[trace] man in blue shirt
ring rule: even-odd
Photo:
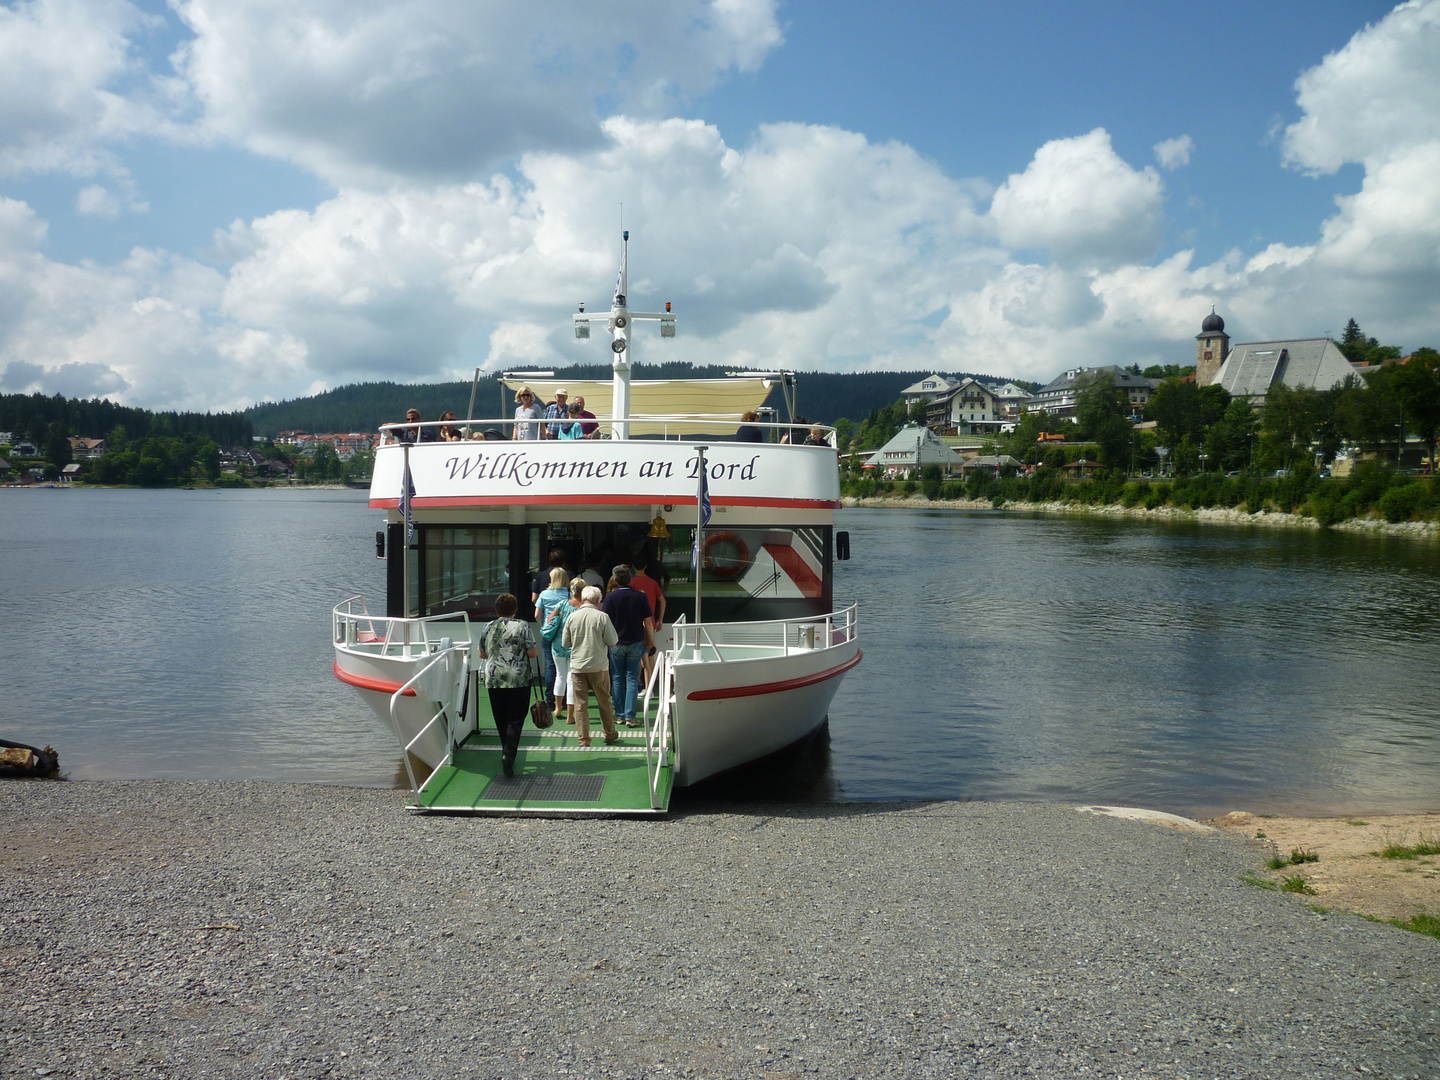
[[[561,388],[555,391],[555,399],[546,406],[544,417],[545,423],[542,429],[543,438],[560,438],[562,422],[568,423],[569,419],[567,410],[568,394],[567,389]]]
[[[616,629],[617,644],[610,649],[611,693],[617,715],[627,727],[640,727],[636,715],[642,656],[654,649],[653,612],[645,595],[631,586],[633,571],[629,565],[614,566],[613,575],[619,587],[603,599],[602,610],[609,616]]]

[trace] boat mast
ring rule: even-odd
[[[675,337],[675,316],[668,301],[663,313],[631,312],[627,305],[628,275],[628,230],[622,231],[622,258],[610,312],[602,314],[587,313],[582,302],[579,312],[572,316],[576,339],[589,339],[591,323],[605,321],[612,336],[611,342],[613,373],[612,411],[611,416],[612,438],[619,440],[627,437],[630,411],[630,379],[629,342],[631,325],[635,320],[660,321],[662,339]]]

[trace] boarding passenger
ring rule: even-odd
[[[660,583],[646,573],[650,561],[647,554],[643,550],[632,560],[636,571],[630,582],[634,588],[644,594],[651,607],[653,629],[657,635],[662,627],[666,600]],[[644,684],[648,685],[653,666],[656,649],[652,646],[642,657],[642,669],[641,673]]]
[[[514,412],[515,426],[514,439],[528,441],[539,439],[541,426],[538,421],[543,417],[544,410],[535,400],[533,392],[527,387],[522,387],[516,394],[516,407]]]
[[[588,694],[593,691],[599,708],[605,744],[614,744],[619,738],[610,692],[609,648],[617,643],[617,633],[609,617],[600,608],[601,595],[599,589],[589,585],[582,592],[583,607],[570,613],[562,631],[562,644],[571,649],[571,698],[576,704],[577,741],[582,747],[591,745],[588,709]]]
[[[742,414],[742,424],[737,428],[735,436],[737,442],[747,442],[760,443],[765,441],[763,431],[755,425],[759,418],[756,411],[747,411]]]
[[[642,656],[654,649],[653,612],[644,594],[631,586],[633,571],[629,565],[622,564],[615,567],[613,573],[617,588],[603,599],[602,610],[612,619],[617,635],[617,642],[610,652],[611,688],[615,709],[622,723],[629,727],[641,726],[636,716]]]
[[[569,596],[569,574],[557,564],[550,571],[548,587],[537,595],[534,617],[537,627],[544,628],[556,608],[567,603]],[[556,664],[551,645],[542,632],[541,640],[542,672],[542,686],[550,686],[556,683]],[[556,691],[555,710],[558,715],[563,708],[565,697],[564,693]]]
[[[548,641],[554,658],[556,673],[552,690],[556,702],[568,701],[567,725],[575,725],[575,697],[570,692],[570,662],[571,650],[563,644],[563,629],[569,615],[582,605],[581,595],[586,585],[582,579],[575,578],[570,581],[567,601],[557,606],[549,615],[541,630],[542,641]],[[557,717],[560,707],[557,703]]]
[[[564,568],[565,554],[558,546],[550,550],[545,568],[537,573],[532,583],[532,604],[538,604],[541,592],[551,587],[551,572],[558,567]]]
[[[604,587],[605,581],[598,568],[603,560],[601,553],[594,551],[587,557],[580,577],[589,584],[599,589]]]
[[[505,593],[497,597],[495,604],[497,617],[484,632],[478,656],[488,661],[483,669],[493,717],[501,742],[503,771],[507,777],[514,776],[514,765],[535,673],[537,650],[534,636],[528,623],[515,617],[519,606],[513,594]]]
[[[568,420],[568,390],[560,388],[555,391],[555,399],[546,406],[543,418],[547,421],[542,428],[542,438],[558,439],[560,435],[561,422]]]

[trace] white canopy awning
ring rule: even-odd
[[[744,412],[757,410],[764,404],[772,385],[772,379],[756,377],[737,377],[721,379],[667,380],[633,380],[630,385],[630,435],[732,435]],[[506,378],[501,380],[510,391],[510,399],[522,387],[529,387],[541,403],[553,401],[556,389],[566,389],[570,401],[583,396],[586,409],[602,422],[610,421],[613,401],[613,381],[556,378],[534,379]],[[699,418],[685,421],[636,420],[635,417],[672,417],[676,416]]]

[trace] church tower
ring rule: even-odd
[[[1197,385],[1203,386],[1212,384],[1228,354],[1229,337],[1224,333],[1224,320],[1216,314],[1212,305],[1212,313],[1203,320],[1201,332],[1197,337],[1197,347],[1195,377]]]

